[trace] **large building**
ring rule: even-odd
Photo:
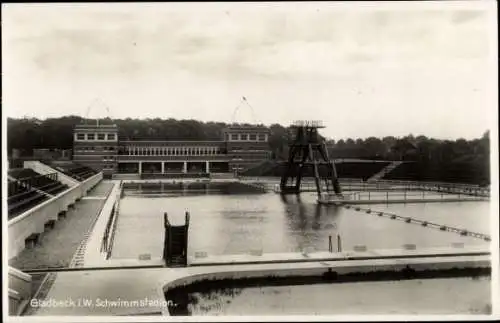
[[[82,124],[76,126],[74,130],[73,161],[103,172],[107,176],[118,173],[133,174],[206,173],[241,172],[270,158],[271,154],[268,141],[269,137],[269,129],[261,126],[251,126],[233,125],[223,129],[221,141],[184,141],[120,140],[117,125]]]

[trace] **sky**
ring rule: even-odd
[[[414,135],[424,135],[441,139],[476,138],[498,124],[496,1],[457,2],[330,3],[218,3],[12,4],[2,4],[3,115],[10,117],[30,117],[45,118],[76,114],[84,117],[197,119],[203,121],[279,123],[286,126],[297,119],[322,120],[326,128],[321,131],[323,135],[335,139]],[[250,105],[240,105],[244,95]]]

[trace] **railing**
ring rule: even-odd
[[[399,201],[403,202],[422,201],[484,201],[486,197],[478,195],[462,194],[460,193],[452,194],[441,192],[439,194],[431,193],[425,190],[417,191],[412,191],[408,190],[402,191],[391,191],[387,190],[385,191],[365,191],[339,195],[334,194],[331,192],[326,192],[322,194],[320,198],[321,202],[335,201],[340,202],[344,201],[361,202],[369,202],[373,201],[382,202],[394,202]]]
[[[429,192],[424,190],[420,191],[415,191],[405,190],[401,192],[399,191],[385,191],[385,194],[380,194],[380,192],[372,192],[368,191],[364,192],[358,192],[351,194],[351,200],[377,200],[381,198],[384,199],[389,200],[389,198],[403,198],[403,200],[422,199],[447,199],[457,197],[455,198],[466,200],[470,199],[477,200],[482,200],[482,196],[471,196],[467,194],[462,194],[459,192],[456,194],[452,194],[440,192],[440,194],[429,194]]]
[[[211,176],[207,173],[203,172],[188,172],[186,173],[144,173],[140,174],[140,178],[143,179],[149,179],[168,178],[208,178]]]
[[[111,210],[111,215],[108,219],[105,229],[103,238],[101,246],[101,252],[105,252],[107,260],[111,255],[114,239],[117,222],[118,214],[119,216],[121,198],[123,194],[123,183],[124,182],[120,181],[119,188],[114,204]]]
[[[479,196],[490,197],[490,191],[489,187],[482,187],[478,185],[468,184],[453,183],[435,182],[423,182],[407,181],[385,180],[381,180],[376,183],[386,184],[393,186],[399,186],[403,188],[417,188],[423,190],[432,191],[436,191],[450,193],[459,193],[472,195]]]
[[[458,185],[446,183],[412,182],[387,181],[367,182],[343,179],[339,179],[342,191],[401,191],[405,192],[418,191],[429,191],[449,194],[472,195],[470,196],[490,197],[490,192],[488,188],[482,188],[478,186],[471,186],[463,184]],[[301,182],[301,191],[316,191],[316,186],[315,182],[309,180]],[[327,186],[321,183],[321,190],[326,191]],[[245,180],[250,180],[250,178],[245,178]],[[273,183],[273,181],[268,181],[268,183]],[[276,180],[275,185],[279,184]]]
[[[33,188],[42,189],[47,186],[58,182],[58,173],[50,173],[52,174],[38,175],[28,177],[18,178],[12,178],[12,181],[8,183],[9,187],[9,192],[19,190],[20,187],[25,188],[29,190]]]

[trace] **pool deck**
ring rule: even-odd
[[[111,215],[111,211],[115,202],[120,189],[119,185],[121,181],[115,180],[111,181],[114,185],[107,197],[107,198],[102,208],[98,218],[95,223],[92,233],[89,237],[87,241],[83,264],[86,267],[99,265],[105,258],[105,254],[101,252],[101,244],[103,239],[106,226],[108,220]]]
[[[113,315],[168,315],[164,293],[164,289],[205,279],[239,278],[300,275],[320,275],[330,268],[338,273],[369,272],[376,270],[400,270],[409,265],[417,269],[447,269],[455,267],[490,268],[490,251],[488,246],[469,246],[462,248],[442,248],[407,250],[383,250],[349,251],[337,253],[324,252],[280,253],[261,254],[257,250],[253,254],[231,255],[210,255],[198,254],[188,259],[189,266],[185,268],[164,268],[162,259],[141,260],[137,259],[105,259],[105,254],[100,250],[106,224],[119,191],[119,180],[113,180],[114,186],[106,201],[87,241],[82,268],[72,271],[58,272],[57,277],[44,300],[43,306],[38,306],[34,315],[108,316]]]
[[[164,288],[187,284],[201,279],[228,278],[241,278],[275,276],[310,275],[320,275],[330,268],[337,272],[372,271],[376,268],[381,269],[389,269],[404,268],[407,264],[416,267],[451,268],[458,265],[472,265],[476,267],[489,267],[489,256],[462,256],[459,261],[454,257],[435,258],[435,257],[403,259],[354,260],[346,261],[329,261],[297,262],[292,266],[288,263],[232,265],[219,265],[179,268],[152,268],[130,269],[95,270],[59,273],[56,281],[44,301],[56,304],[63,304],[38,308],[36,315],[134,315],[145,314],[168,315],[165,302]],[[139,265],[145,261],[136,260],[123,262],[111,261],[110,265]],[[122,301],[141,301],[145,304],[127,304]],[[161,260],[153,260],[145,263],[160,265]],[[92,302],[86,304],[82,302]]]

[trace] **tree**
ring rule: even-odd
[[[388,152],[388,150],[384,144],[381,139],[374,137],[369,137],[363,142],[363,146],[370,156],[377,157],[385,157]]]

